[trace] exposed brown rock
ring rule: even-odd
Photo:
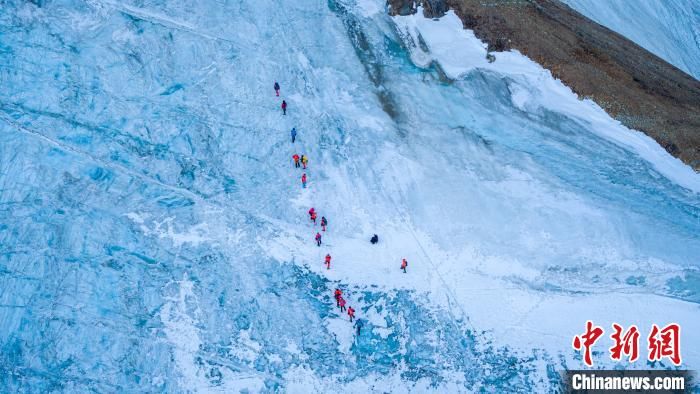
[[[491,51],[517,49],[549,70],[580,96],[593,99],[612,116],[630,128],[642,131],[653,138],[671,154],[679,158],[696,170],[700,170],[700,82],[622,36],[592,21],[557,0],[424,0],[431,17],[440,11],[440,2],[455,10],[466,28],[474,30],[475,35],[487,43]],[[415,12],[414,0],[388,0],[395,14]]]
[[[416,0],[387,0],[387,4],[390,6],[389,11],[390,15],[394,16],[399,15],[410,15],[416,12]]]

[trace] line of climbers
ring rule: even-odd
[[[364,323],[362,319],[355,319],[355,309],[350,306],[346,307],[347,302],[342,295],[342,290],[336,288],[334,294],[336,300],[336,304],[341,313],[346,312],[351,323],[354,321],[357,334],[359,336]],[[300,155],[295,152],[292,156],[295,168],[300,168],[307,169],[308,161],[308,157],[304,154]],[[310,220],[316,225],[317,215],[315,208],[311,207],[308,212]],[[320,222],[322,233],[326,231],[329,221],[322,215]],[[328,253],[325,257],[324,262],[327,270],[330,270],[332,256]],[[322,244],[322,236],[320,232],[317,232],[314,239],[319,248]],[[405,274],[408,265],[407,261],[404,257],[401,262],[400,268]],[[291,130],[291,141],[294,145],[297,135],[297,131],[294,126]],[[301,176],[302,188],[306,188],[307,182],[307,175],[304,171]],[[280,86],[278,82],[274,82],[274,89],[277,97],[280,97]],[[281,108],[285,116],[288,108],[285,100],[282,100]],[[371,244],[377,244],[379,241],[378,235],[374,234],[370,240]]]
[[[340,308],[341,313],[346,311],[345,304],[346,306],[346,301],[342,295],[342,290],[336,288],[334,292],[334,299],[335,297],[337,307]],[[357,333],[358,337],[361,333],[361,330],[364,324],[362,319],[355,319],[355,323],[354,327],[357,329]],[[347,313],[351,323],[355,317],[355,311],[350,305],[347,309]]]
[[[317,213],[313,207],[308,211],[310,221],[315,225],[317,222]],[[322,215],[320,222],[321,227],[323,232],[325,232],[327,228],[328,224],[328,220]],[[321,247],[322,243],[322,236],[318,231],[315,237],[315,239],[317,246]],[[330,260],[330,256],[327,256],[327,260],[326,263],[328,264]],[[327,268],[330,269],[329,265]]]

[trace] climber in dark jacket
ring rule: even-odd
[[[357,319],[355,322],[355,326],[357,330],[357,336],[360,336],[362,327],[363,327],[364,323],[362,319]]]

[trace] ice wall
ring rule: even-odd
[[[239,391],[466,391],[482,387],[527,392],[555,387],[558,368],[581,366],[569,345],[587,317],[607,326],[611,320],[643,326],[678,319],[687,333],[684,357],[691,368],[698,363],[697,258],[700,253],[700,202],[698,194],[668,177],[638,151],[594,131],[593,119],[535,105],[537,101],[517,100],[540,91],[496,69],[473,68],[450,79],[435,63],[415,64],[406,34],[383,11],[383,1],[209,1],[40,1],[7,1],[0,12],[0,306],[0,387],[12,391]],[[339,285],[367,324],[359,337],[333,304],[331,294]],[[313,245],[314,228],[304,216],[311,204],[330,220],[323,249]],[[310,155],[309,188],[303,191],[290,158],[294,152]],[[279,80],[290,112],[283,117],[271,85]],[[333,268],[327,271],[321,262],[325,253],[333,254]],[[299,129],[298,143],[289,143],[289,128]],[[374,248],[366,240],[376,231],[382,241]],[[410,261],[407,275],[398,270],[402,256]]]

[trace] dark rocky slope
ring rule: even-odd
[[[556,0],[422,0],[426,17],[441,16],[448,9],[454,9],[466,28],[474,30],[475,34],[489,45],[490,51],[518,50],[545,67],[580,96],[593,99],[612,116],[630,128],[642,131],[653,138],[670,153],[700,171],[700,82],[622,36],[596,23]],[[415,13],[417,0],[388,0],[393,14]]]

